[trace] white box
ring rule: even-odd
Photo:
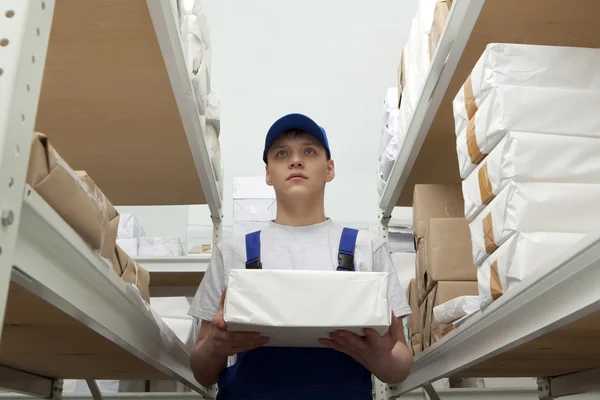
[[[476,64],[469,77],[453,101],[456,133],[461,133],[472,116],[485,100],[491,90],[496,87],[510,85],[585,90],[600,90],[600,50],[591,48],[584,48],[532,45],[513,44],[501,44],[495,43],[487,45],[486,49]]]
[[[457,138],[457,150],[461,177],[466,178],[476,167],[496,146],[509,131],[531,132],[573,136],[600,137],[600,92],[565,90],[529,87],[501,86],[493,89],[473,118]]]
[[[484,208],[510,181],[521,182],[585,183],[600,183],[600,162],[598,162],[600,153],[600,138],[594,138],[517,132],[509,132],[480,165],[463,181],[462,185],[465,204],[465,217],[470,220],[474,219]]]
[[[549,232],[588,233],[597,228],[600,223],[600,184],[552,183],[521,183],[511,182],[502,191],[469,225],[472,239],[474,264],[480,266],[484,260],[516,232]]]
[[[145,236],[145,231],[141,225],[135,214],[131,213],[122,213],[120,215],[118,231],[117,238],[135,238],[139,239],[140,237]]]
[[[318,338],[328,338],[330,333],[342,329],[347,330],[362,336],[365,328],[372,328],[382,335],[386,332],[391,322],[391,309],[387,297],[389,275],[385,273],[365,272],[271,270],[253,270],[234,269],[230,271],[224,311],[224,317],[229,331],[254,331],[270,338],[269,346],[322,347]]]
[[[141,237],[140,240],[138,253],[140,257],[170,257],[183,256],[184,252],[182,244],[179,238],[175,237]]]
[[[539,267],[549,262],[558,264],[562,253],[585,237],[585,234],[578,233],[533,232],[529,233],[517,233],[510,238],[493,254],[488,258],[478,270],[479,302],[482,310],[508,291],[512,289]]]
[[[131,257],[137,257],[139,253],[138,249],[139,245],[139,239],[135,238],[118,238],[116,242],[117,245]]]
[[[448,324],[473,313],[479,310],[479,300],[478,296],[460,296],[434,307],[433,309],[434,321],[438,324]]]

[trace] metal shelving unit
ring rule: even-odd
[[[600,331],[600,231],[591,234],[562,260],[537,271],[513,290],[416,357],[411,375],[402,384],[389,387],[387,397],[394,398],[418,388],[424,388],[432,399],[440,398],[430,383],[444,377],[538,377],[539,398],[548,399],[600,389],[600,353],[592,344]],[[387,226],[395,206],[411,206],[413,186],[420,183],[459,183],[452,109],[452,100],[488,43],[505,42],[600,48],[600,4],[592,0],[561,1],[519,0],[455,0],[453,4],[404,142],[380,202],[381,234],[387,238]]]
[[[191,371],[188,352],[176,336],[167,340],[131,284],[127,285],[25,181],[34,130],[45,132],[73,168],[87,170],[106,195],[117,205],[209,204],[214,225],[216,243],[220,238],[221,195],[209,157],[179,38],[178,22],[170,1],[150,0],[83,2],[72,0],[5,0],[0,6],[0,235],[0,381],[1,387],[48,398],[61,398],[61,379],[175,379],[208,398],[215,398],[216,390],[199,386]],[[173,270],[199,279],[206,267],[207,257],[190,257],[183,260],[145,260],[144,265],[159,281]],[[165,262],[185,267],[167,270]]]

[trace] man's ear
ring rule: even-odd
[[[266,175],[266,183],[268,186],[272,186],[272,181],[268,166],[268,163],[265,167]]]
[[[335,175],[335,165],[333,160],[328,160],[327,163],[327,174],[326,181],[327,183],[332,181],[334,179]]]

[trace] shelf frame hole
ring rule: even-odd
[[[0,45],[1,47],[5,47],[8,46],[9,42],[9,40],[5,38],[1,38],[3,39],[0,39]]]
[[[6,18],[10,18],[14,17],[15,13],[13,10],[7,10],[5,13]]]

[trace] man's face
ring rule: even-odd
[[[327,154],[325,149],[318,140],[308,133],[300,131],[292,131],[284,134],[273,143],[267,154],[266,181],[268,185],[273,186],[277,195],[307,197],[324,191],[325,184],[333,179],[335,175],[334,164],[332,160],[327,160]]]

